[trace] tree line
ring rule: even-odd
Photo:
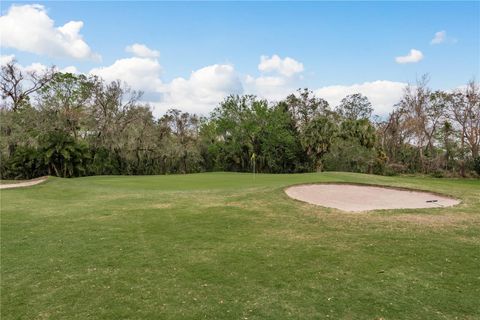
[[[2,96],[0,112],[0,178],[26,179],[46,175],[72,177],[88,175],[141,175],[183,173],[210,171],[251,171],[254,165],[258,173],[290,173],[328,170],[370,173],[387,175],[418,173],[440,176],[480,176],[480,92],[478,84],[472,80],[463,88],[450,92],[430,90],[427,76],[406,87],[402,97],[387,118],[372,117],[373,108],[368,98],[360,94],[347,95],[338,106],[333,106],[307,89],[300,89],[280,102],[270,102],[252,95],[231,95],[220,103],[208,117],[202,117],[172,108],[157,120],[148,105],[142,102],[142,93],[133,90],[119,81],[107,82],[98,77],[57,72],[53,67],[42,72],[26,71],[13,61],[1,67],[0,92]]]

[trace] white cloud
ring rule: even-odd
[[[23,65],[17,63],[18,68],[22,71],[25,72],[34,72],[41,73],[47,70],[48,68],[47,66],[41,63],[35,62],[27,66],[23,66]],[[11,54],[13,55],[1,55],[0,58],[0,66],[4,65],[14,60],[15,59],[15,55]],[[56,68],[59,72],[70,73],[79,73],[78,69],[74,66],[66,66],[68,67],[60,68]]]
[[[154,58],[159,53],[144,46],[138,46],[132,45],[126,50],[138,56],[116,60],[112,65],[99,68],[92,69],[89,74],[95,74],[108,81],[120,80],[127,83],[132,89],[145,91],[144,100],[154,107],[154,116],[160,116],[171,107],[194,113],[207,114],[226,97],[231,94],[240,94],[244,91],[240,79],[232,65],[224,64],[215,64],[193,71],[188,78],[178,77],[168,83],[164,83],[161,78],[162,68],[158,60]]]
[[[420,51],[415,49],[411,49],[408,55],[404,56],[400,56],[395,58],[395,61],[400,64],[410,63],[414,63],[418,62],[424,58],[423,53]]]
[[[15,59],[15,56],[13,55],[0,55],[0,66],[1,66],[5,65],[9,63]]]
[[[84,41],[80,31],[83,26],[83,21],[71,21],[60,27],[55,27],[54,22],[47,14],[45,7],[37,4],[31,5],[12,5],[6,14],[0,17],[0,23],[1,43],[2,47],[8,47],[27,52],[58,57],[69,57],[77,59],[91,59],[96,60],[101,59],[99,55],[92,52],[88,44]]]
[[[247,76],[244,82],[245,88],[245,92],[249,94],[253,94],[265,99],[272,101],[278,101],[283,99],[298,88],[296,81],[286,77],[278,76],[262,76],[255,78],[251,76]]]
[[[259,65],[258,64],[258,69],[262,72],[276,72],[281,75],[289,77],[295,74],[302,72],[304,69],[303,64],[289,57],[282,59],[277,55],[273,55],[271,58],[267,56],[261,56],[261,61]]]
[[[35,72],[39,74],[40,74],[46,71],[48,68],[46,65],[36,62],[24,67],[22,66],[19,67],[24,71],[29,72]]]
[[[130,53],[138,57],[147,58],[158,58],[160,55],[159,51],[150,49],[145,45],[136,43],[134,44],[126,47],[125,50]]]
[[[162,82],[160,78],[161,72],[161,67],[158,61],[154,59],[135,57],[116,60],[111,66],[95,68],[90,71],[90,74],[97,75],[107,81],[113,81],[120,80],[126,82],[132,89],[136,90],[158,92],[162,89]]]
[[[158,117],[162,115],[170,108],[176,108],[193,113],[207,115],[226,97],[231,94],[253,94],[271,101],[279,101],[300,87],[301,75],[287,76],[282,74],[253,76],[239,76],[233,65],[225,64],[216,64],[207,66],[194,71],[187,77],[178,77],[167,83],[163,82],[161,78],[162,68],[158,60],[153,58],[132,57],[117,60],[111,65],[90,70],[90,74],[95,74],[109,81],[122,80],[136,90],[145,91],[144,101],[149,103],[153,108],[154,115]],[[326,99],[333,108],[340,103],[341,99],[350,94],[361,93],[369,98],[373,105],[376,114],[386,115],[391,111],[394,104],[398,102],[406,85],[405,83],[382,80],[350,85],[340,85],[326,86],[313,91],[317,96]],[[43,70],[47,67],[38,63],[22,68],[26,70]],[[70,66],[59,70],[65,72],[78,73],[76,67]],[[0,61],[9,61],[15,57],[11,56],[1,56]]]
[[[206,115],[226,97],[231,94],[239,94],[243,93],[243,88],[239,77],[232,65],[224,64],[215,64],[193,71],[188,79],[180,77],[173,79],[170,83],[166,85],[163,91],[164,95],[162,102],[155,104],[156,108],[155,113],[160,115],[170,108],[176,108],[189,112],[202,114]]]
[[[59,70],[59,71],[63,73],[69,73],[76,74],[80,73],[78,69],[74,66],[68,66],[66,67]]]
[[[361,84],[326,86],[315,90],[315,94],[319,97],[323,98],[328,101],[331,107],[334,107],[340,104],[341,99],[350,94],[361,93],[369,99],[374,109],[374,113],[381,116],[387,115],[393,110],[393,105],[399,101],[403,93],[406,83],[389,81],[387,80],[378,80],[378,81],[359,83]]]
[[[430,43],[433,44],[440,44],[444,42],[445,42],[446,38],[446,31],[438,31],[440,32],[436,32],[433,39],[432,39]]]
[[[439,31],[434,34],[434,38],[431,40],[430,44],[435,45],[439,44],[446,43],[452,44],[457,42],[457,39],[447,36],[447,32],[444,30],[440,31]]]
[[[289,57],[282,59],[277,55],[273,55],[271,58],[267,56],[261,56],[258,69],[262,74],[257,77],[247,75],[244,80],[245,92],[250,94],[254,94],[262,98],[273,101],[281,100],[296,90],[300,86],[299,81],[304,68],[302,63]],[[265,75],[264,73],[275,73],[272,75]]]
[[[231,94],[240,94],[244,93],[255,94],[262,98],[270,100],[281,100],[298,88],[297,82],[300,78],[299,72],[304,69],[302,64],[290,58],[281,59],[274,55],[271,59],[261,58],[262,69],[268,72],[273,71],[278,74],[272,75],[261,75],[255,78],[250,76],[242,77],[237,73],[233,65],[225,64],[216,64],[204,67],[192,72],[189,77],[177,77],[167,84],[161,80],[162,68],[158,60],[153,56],[158,56],[158,52],[154,51],[143,45],[131,45],[126,50],[138,56],[116,60],[110,65],[92,69],[89,74],[97,75],[107,81],[114,81],[119,80],[125,82],[133,89],[145,92],[144,100],[154,107],[154,115],[159,116],[170,108],[177,108],[190,112],[206,115],[211,111],[224,99]],[[59,70],[63,72],[79,73],[75,67],[71,66]],[[33,64],[30,69],[40,70],[47,68],[40,64]],[[277,61],[277,57],[281,62],[280,64],[270,62]]]
[[[43,72],[47,71],[48,68],[49,67],[41,63],[36,62],[27,66],[23,66],[19,65],[19,66],[22,71],[31,72],[35,72],[39,74],[43,73]],[[66,66],[68,67],[61,68],[55,67],[55,70],[59,72],[66,73],[70,73],[77,74],[79,73],[78,69],[74,66]]]
[[[261,72],[274,72],[274,75],[261,75],[257,77],[249,76],[241,77],[232,65],[224,64],[216,64],[202,68],[191,73],[190,77],[187,79],[180,77],[173,80],[162,90],[164,95],[162,102],[155,104],[156,108],[156,113],[163,113],[169,108],[175,107],[189,112],[200,113],[206,115],[224,99],[231,94],[254,94],[262,98],[279,101],[297,89],[297,82],[299,79],[299,73],[303,71],[303,64],[290,58],[281,59],[279,56],[275,55],[270,58],[262,56],[258,67]]]

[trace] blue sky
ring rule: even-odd
[[[401,83],[413,82],[424,73],[430,73],[432,88],[450,89],[457,87],[474,78],[480,78],[480,2],[55,2],[32,2],[43,5],[43,9],[57,28],[71,21],[82,21],[83,25],[78,32],[92,52],[101,56],[101,60],[70,56],[63,54],[21,49],[21,45],[4,41],[6,31],[2,30],[2,55],[14,55],[20,64],[26,66],[37,62],[46,65],[54,64],[61,68],[74,65],[79,72],[89,73],[91,70],[113,65],[118,59],[130,59],[133,55],[124,49],[136,42],[160,53],[155,59],[159,66],[159,89],[147,96],[157,100],[160,109],[162,99],[171,98],[171,103],[183,101],[173,97],[175,79],[184,79],[180,83],[182,91],[192,87],[192,73],[208,66],[230,66],[234,69],[222,70],[238,77],[240,84],[229,78],[225,81],[235,88],[231,91],[251,92],[268,97],[279,98],[282,90],[307,86],[313,90],[334,86],[345,87],[378,81]],[[269,59],[276,54],[281,64],[287,56],[302,65],[301,71],[287,77],[274,65],[262,71],[259,66],[262,55]],[[411,49],[421,52],[421,60],[398,64],[394,58],[408,55]],[[2,2],[2,17],[7,16],[13,2]],[[430,44],[436,32],[445,32],[440,44]],[[229,90],[222,79],[221,90]],[[27,2],[19,2],[17,6],[27,5]],[[108,78],[111,73],[106,72],[102,73]],[[116,76],[122,72],[113,72]]]

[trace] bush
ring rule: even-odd
[[[86,145],[78,142],[71,136],[64,132],[56,130],[48,133],[42,137],[39,150],[49,174],[61,177],[68,177],[81,176],[86,174],[90,155]]]
[[[43,162],[43,157],[35,148],[29,147],[18,146],[11,157],[7,159],[2,167],[2,178],[21,179],[30,179],[41,176],[45,175],[45,166]]]
[[[324,167],[326,171],[345,171],[350,172],[371,173],[374,169],[377,152],[373,149],[366,148],[356,141],[352,140],[348,140],[338,139],[331,148],[330,152],[325,155],[323,160],[324,162]]]
[[[478,157],[476,157],[473,162],[473,168],[475,172],[479,175],[480,175],[480,156]]]
[[[444,178],[446,175],[445,171],[440,169],[439,169],[435,170],[435,171],[431,173],[431,176],[435,178]]]
[[[398,163],[391,163],[386,166],[386,175],[392,176],[405,173],[407,172],[407,168],[405,165]]]
[[[112,152],[105,148],[100,148],[91,150],[92,158],[89,167],[89,174],[98,175],[116,175],[121,174],[119,168],[121,165],[117,156]]]

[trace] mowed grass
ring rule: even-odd
[[[227,173],[207,173],[187,175],[124,177],[110,176],[69,179],[50,178],[47,182],[33,187],[1,191],[1,319],[339,319],[480,319],[480,180],[387,177],[342,173],[279,175],[258,175]],[[378,211],[352,214],[302,203],[288,198],[282,190],[287,185],[327,181],[365,183],[424,189],[456,196],[463,201],[459,206],[450,208]]]

